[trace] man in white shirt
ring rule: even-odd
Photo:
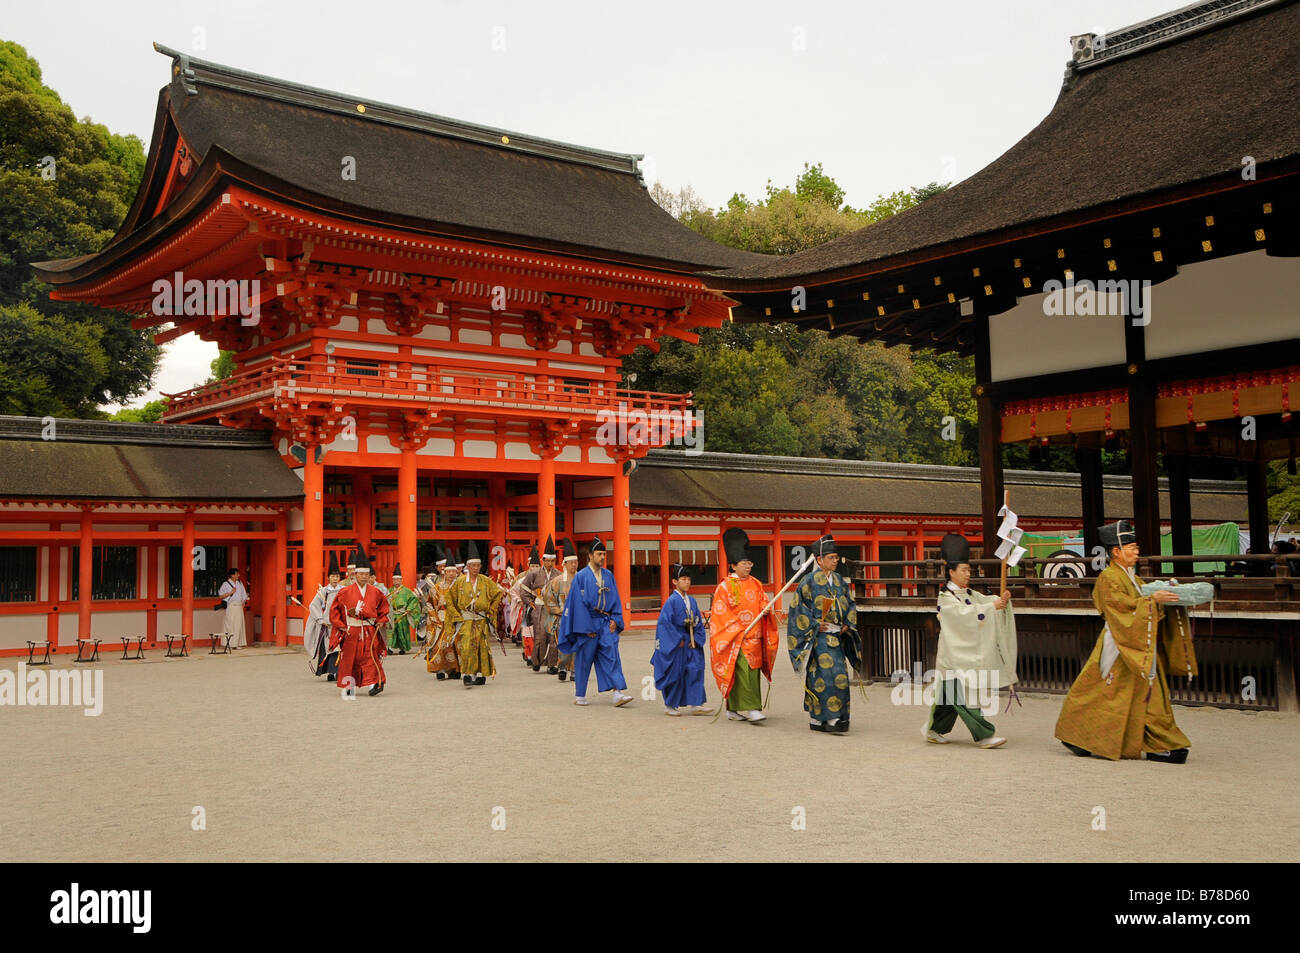
[[[228,571],[228,578],[220,587],[218,595],[226,603],[223,631],[232,636],[229,647],[236,649],[246,646],[244,611],[249,597],[248,591],[240,579],[240,572],[236,567]]]

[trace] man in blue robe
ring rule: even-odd
[[[704,684],[705,668],[704,647],[707,637],[704,621],[695,599],[689,595],[691,580],[686,565],[677,565],[672,568],[673,590],[661,610],[656,629],[656,648],[651,660],[656,687],[663,693],[666,714],[672,716],[687,714],[708,714],[712,711],[704,707],[706,700]]]
[[[623,691],[627,688],[622,671],[619,650],[619,635],[624,627],[621,601],[612,572],[604,568],[606,552],[603,542],[597,537],[591,543],[588,566],[577,574],[569,591],[559,626],[558,645],[561,654],[574,654],[575,705],[587,706],[586,690],[593,663],[596,669],[598,692],[613,689],[612,703],[621,708],[633,699]]]

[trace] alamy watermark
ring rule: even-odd
[[[0,669],[0,706],[49,706],[82,707],[84,716],[97,717],[103,713],[103,673],[101,669],[79,670],[39,669],[28,670],[27,663],[19,662],[16,673],[5,669]]]
[[[700,410],[629,410],[627,402],[619,402],[617,409],[601,409],[596,415],[599,426],[596,435],[598,446],[619,446],[682,447],[689,456],[703,453],[704,430],[703,415]]]
[[[911,705],[929,707],[937,702],[942,705],[960,705],[966,707],[977,707],[985,715],[995,714],[998,709],[998,693],[1001,682],[1000,671],[985,669],[926,670],[923,674],[919,663],[914,663],[912,672],[901,669],[891,674],[891,702],[895,705]]]
[[[151,287],[155,296],[152,305],[152,313],[157,316],[239,315],[241,326],[254,326],[260,323],[261,284],[259,279],[209,279],[205,281],[195,278],[185,279],[182,272],[178,271],[170,278],[158,278]]]
[[[1152,318],[1150,292],[1151,284],[1150,280],[1102,280],[1095,282],[1085,279],[1076,282],[1072,275],[1067,275],[1065,282],[1054,279],[1046,281],[1043,286],[1043,312],[1049,316],[1097,316],[1118,315],[1131,317],[1134,326],[1146,327]]]

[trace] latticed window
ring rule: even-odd
[[[357,359],[346,359],[344,365],[344,373],[349,375],[375,377],[379,376],[380,363],[377,361]]]
[[[30,602],[36,600],[36,576],[37,548],[33,546],[0,546],[0,602]]]
[[[133,546],[94,546],[92,552],[92,600],[121,600],[138,598],[138,548]],[[73,546],[71,550],[71,599],[76,600],[80,598],[79,586],[80,578],[80,546]]]
[[[199,598],[216,598],[221,584],[226,581],[226,574],[228,566],[228,549],[224,546],[209,546],[204,548],[202,564],[205,568],[194,570],[194,597]],[[173,599],[182,598],[183,594],[182,588],[183,568],[181,547],[168,547],[168,597]]]
[[[490,530],[490,514],[484,511],[441,511],[437,512],[437,532],[473,531],[486,532]]]
[[[508,513],[508,528],[510,532],[533,533],[538,530],[538,514],[534,511],[513,511]]]

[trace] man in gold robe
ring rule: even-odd
[[[498,624],[498,611],[506,591],[489,576],[480,572],[482,562],[478,555],[474,541],[470,541],[465,575],[456,579],[448,593],[446,607],[446,629],[453,631],[458,647],[459,668],[465,687],[485,685],[487,676],[495,676],[496,671],[491,649],[491,642]]]
[[[429,647],[425,654],[427,672],[435,673],[438,680],[460,679],[458,649],[455,634],[452,627],[446,625],[447,596],[458,574],[455,564],[445,557],[436,562],[441,574],[430,593],[427,602],[427,611],[429,618]]]
[[[1144,583],[1134,572],[1140,553],[1132,525],[1123,520],[1099,529],[1102,545],[1108,549],[1110,561],[1093,588],[1093,601],[1106,623],[1092,652],[1066,698],[1054,734],[1077,756],[1097,755],[1111,760],[1140,758],[1145,754],[1147,760],[1180,764],[1186,761],[1190,742],[1174,721],[1165,673],[1196,675],[1197,666],[1186,609],[1170,605],[1179,599],[1174,593],[1164,589],[1143,597],[1139,589]]]

